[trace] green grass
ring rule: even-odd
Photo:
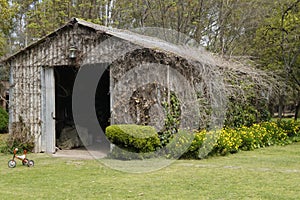
[[[31,168],[23,166],[18,162],[16,168],[11,169],[7,167],[7,162],[11,157],[11,155],[0,155],[0,195],[1,199],[123,199],[285,199],[299,199],[300,193],[300,143],[296,143],[288,146],[276,146],[248,152],[242,152],[224,157],[214,157],[203,160],[179,160],[167,167],[157,171],[146,173],[133,174],[113,170],[105,166],[98,161],[94,160],[79,160],[56,158],[43,154],[29,154],[27,158],[35,160],[35,166]],[[131,161],[121,161],[122,165],[132,165]]]

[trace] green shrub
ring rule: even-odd
[[[273,122],[264,122],[260,124],[260,126],[261,128],[266,130],[267,134],[264,139],[263,141],[264,141],[265,146],[276,145],[283,145],[288,144],[288,132],[284,129],[283,129],[275,123]],[[267,141],[266,143],[265,139],[266,137]]]
[[[112,143],[125,150],[137,153],[143,153],[152,152],[156,150],[156,149],[160,147],[160,141],[157,133],[154,127],[130,124],[128,125],[123,124],[121,125],[112,125],[107,127],[106,130],[106,135],[107,137]]]
[[[8,129],[8,114],[5,110],[0,107],[0,133],[7,133]]]
[[[288,139],[287,132],[281,128],[277,126],[277,124],[273,122],[263,122],[259,124],[253,124],[252,126],[248,127],[244,126],[235,130],[238,132],[239,136],[235,137],[240,137],[241,141],[239,148],[239,149],[244,150],[251,150],[268,146],[275,145],[283,145],[288,143]],[[229,143],[234,141],[229,139]]]
[[[225,128],[221,130],[218,138],[216,148],[215,146],[215,151],[220,153],[220,154],[224,155],[228,153],[234,153],[238,151],[242,143],[242,140],[240,132],[235,129]]]
[[[276,125],[286,131],[289,137],[295,137],[293,136],[299,137],[300,135],[300,123],[295,122],[295,120],[277,120],[276,124],[278,124]]]
[[[241,143],[239,149],[249,151],[247,150],[252,150],[257,148],[264,147],[264,146],[262,143],[263,138],[264,140],[268,141],[266,131],[265,129],[261,129],[257,124],[254,124],[254,125],[250,127],[246,127],[244,126],[236,130],[240,135],[241,139]],[[268,144],[269,147],[272,144]]]
[[[168,144],[164,146],[161,152],[160,156],[161,156],[172,159],[177,159],[181,157],[186,152],[187,152],[190,147],[196,133],[184,130],[179,130],[178,133],[173,134]],[[184,155],[187,157],[190,155]]]
[[[202,145],[202,144],[205,139],[205,135],[206,137],[207,131],[205,130],[201,130],[203,131],[196,131],[195,134],[194,138],[188,150],[189,152],[193,152],[198,151],[198,150]]]
[[[224,123],[225,127],[232,128],[236,128],[244,126],[251,126],[252,124],[256,122],[256,115],[257,111],[254,106],[246,102],[238,102],[235,100],[230,99],[227,106],[228,112],[227,110],[225,121]]]
[[[220,133],[212,131],[200,130],[202,131],[195,131],[193,140],[192,141],[188,149],[181,157],[181,158],[186,159],[196,159],[205,157],[212,152],[212,151],[216,144],[216,136]]]
[[[283,125],[279,126],[274,122],[265,122],[258,124],[254,124],[250,127],[244,126],[234,129],[228,128],[224,128],[219,131],[215,132],[202,130],[203,131],[197,131],[191,145],[186,153],[181,158],[192,158],[196,159],[201,158],[201,152],[205,153],[202,155],[211,155],[216,154],[221,155],[225,155],[229,153],[234,153],[240,150],[251,150],[268,146],[275,145],[284,145],[290,143],[288,135],[289,133],[293,133],[293,135],[299,135],[299,126],[294,123],[286,123]]]
[[[264,122],[266,121],[270,121],[271,117],[268,107],[267,99],[256,92],[261,90],[257,86],[257,85],[252,82],[254,81],[245,77],[247,79],[240,80],[236,80],[236,81],[232,79],[228,80],[231,85],[240,89],[243,91],[242,95],[238,91],[237,93],[233,92],[231,97],[229,97],[227,104],[227,110],[225,119],[224,123],[225,127],[232,128],[238,128],[244,126],[249,127],[256,123]]]
[[[170,102],[164,101],[166,102],[162,102],[162,105],[164,109],[166,116],[166,118],[164,120],[164,127],[162,131],[160,133],[159,131],[159,136],[161,143],[162,147],[163,146],[169,145],[168,144],[172,138],[178,131],[180,125],[181,107],[179,99],[177,97],[174,92],[170,92],[170,94],[169,98]]]
[[[170,140],[169,144],[165,147],[164,156],[167,158],[196,159],[203,158],[215,153],[217,144],[217,139],[220,133],[220,131],[209,131],[203,130],[199,131],[195,130],[192,132],[188,132],[185,130],[179,130],[178,134],[174,134],[174,137]]]

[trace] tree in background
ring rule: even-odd
[[[269,4],[261,0],[255,0],[251,1],[243,0],[231,0],[233,1],[221,0],[208,1],[202,0],[188,0],[184,1],[180,0],[70,0],[13,0],[11,1],[19,7],[15,19],[15,28],[14,32],[19,41],[20,46],[22,47],[36,39],[41,37],[61,26],[72,17],[78,17],[102,25],[125,29],[144,27],[157,27],[175,30],[192,38],[203,45],[210,51],[225,57],[249,56],[249,51],[254,49],[250,46],[255,36],[256,30],[263,19],[271,12]]]
[[[9,43],[9,36],[11,32],[13,25],[14,11],[14,7],[9,4],[7,0],[0,0],[0,20],[1,18],[0,25],[0,56],[4,55],[4,54],[8,53],[9,49],[8,45]]]
[[[279,0],[281,1],[274,1],[273,14],[265,18],[263,24],[262,22],[256,32],[254,57],[257,57],[256,61],[263,69],[271,71],[281,77],[281,91],[278,97],[278,101],[279,107],[278,112],[280,119],[282,116],[284,105],[290,101],[292,101],[296,106],[296,111],[295,118],[296,120],[299,111],[300,97],[300,71],[299,67],[300,63],[300,0]]]

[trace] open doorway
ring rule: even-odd
[[[80,147],[80,141],[76,131],[72,113],[72,93],[74,84],[78,70],[76,68],[68,66],[69,67],[58,67],[54,68],[55,84],[55,130],[56,146],[61,149],[70,149]]]
[[[85,147],[89,146],[89,149],[93,147],[108,150],[110,147],[110,145],[106,138],[103,138],[103,134],[98,134],[91,130],[87,130],[86,134],[81,133],[79,138],[75,125],[72,110],[72,103],[73,89],[78,70],[77,68],[72,67],[56,67],[54,71],[55,79],[55,122],[56,142],[56,146],[61,149],[73,149],[78,148]],[[102,75],[98,83],[95,96],[95,107],[97,118],[97,120],[101,127],[104,132],[105,128],[110,125],[110,95],[109,91],[110,83],[110,74],[107,68]],[[85,91],[81,91],[83,95],[87,94],[84,92],[90,88],[87,85],[83,87]],[[95,67],[103,67],[100,64],[96,65],[96,64],[90,66]],[[84,105],[82,107],[84,110]]]

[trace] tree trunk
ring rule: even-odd
[[[297,121],[299,115],[300,105],[300,91],[298,91],[298,97],[296,105],[295,112],[294,120]]]
[[[284,105],[284,95],[280,95],[279,100],[278,116],[279,119],[282,119],[283,115]]]

